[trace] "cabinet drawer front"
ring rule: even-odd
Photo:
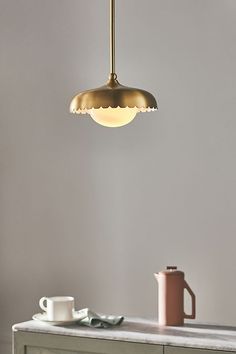
[[[164,354],[164,347],[161,345],[141,343],[99,339],[79,337],[56,335],[26,332],[18,332],[14,334],[14,353],[17,354]]]
[[[112,343],[104,341],[103,346],[104,347],[100,347],[98,341],[91,339],[89,344],[90,348],[85,351],[76,347],[76,343],[73,347],[73,349],[65,346],[61,347],[59,342],[57,348],[53,347],[52,348],[49,342],[48,345],[43,344],[42,347],[36,347],[32,345],[26,347],[25,354],[163,354],[164,351],[162,346],[156,345],[142,344],[127,342],[119,342],[113,341]]]
[[[56,349],[38,348],[30,346],[28,347],[26,347],[26,354],[88,354],[86,353],[71,351]]]
[[[113,340],[89,338],[50,334],[27,332],[20,331],[18,332],[14,332],[14,354],[164,354],[164,349],[163,345],[150,344],[142,343]]]
[[[164,349],[164,354],[232,354],[232,352],[229,352],[218,350],[203,349],[193,348],[173,347],[170,346],[165,346]]]

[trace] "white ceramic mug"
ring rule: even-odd
[[[57,296],[53,297],[42,297],[39,302],[39,307],[47,313],[47,319],[50,321],[69,321],[73,319],[74,307],[74,298],[69,296]]]

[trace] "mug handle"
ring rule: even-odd
[[[192,303],[192,311],[191,315],[186,315],[184,311],[184,317],[186,319],[195,319],[196,315],[196,299],[195,295],[192,290],[189,286],[187,282],[185,280],[184,283],[184,288],[187,290],[191,297]]]
[[[44,303],[47,299],[47,297],[42,297],[39,301],[39,305],[41,309],[42,309],[46,312],[47,312],[47,308],[44,304]]]

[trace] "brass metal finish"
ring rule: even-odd
[[[110,0],[110,73],[115,73],[115,0]]]
[[[157,104],[155,99],[153,95],[147,91],[136,88],[132,88],[128,87],[122,85],[118,82],[116,74],[110,74],[108,82],[104,85],[98,88],[93,89],[81,92],[76,96],[73,99],[70,106],[70,111],[73,113],[88,113],[85,111],[95,108],[107,108],[109,107],[114,108],[119,107],[123,108],[127,107],[132,108],[136,107],[140,111],[144,111],[153,109],[157,109]]]
[[[80,114],[90,113],[90,109],[109,108],[107,107],[116,108],[118,107],[123,108],[137,108],[137,112],[146,112],[158,109],[157,108],[157,103],[153,95],[145,90],[124,86],[119,83],[115,71],[115,0],[110,0],[110,74],[109,79],[106,84],[100,87],[93,89],[81,92],[72,99],[70,106],[70,112]]]

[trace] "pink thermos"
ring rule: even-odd
[[[168,266],[165,271],[163,271],[154,274],[155,277],[158,283],[158,309],[159,325],[168,326],[180,326],[184,324],[184,319],[195,319],[195,296],[193,292],[187,283],[184,278],[184,272],[177,270],[177,267],[173,266]],[[192,313],[189,315],[185,314],[184,309],[184,288],[188,291],[191,297],[192,303]]]

